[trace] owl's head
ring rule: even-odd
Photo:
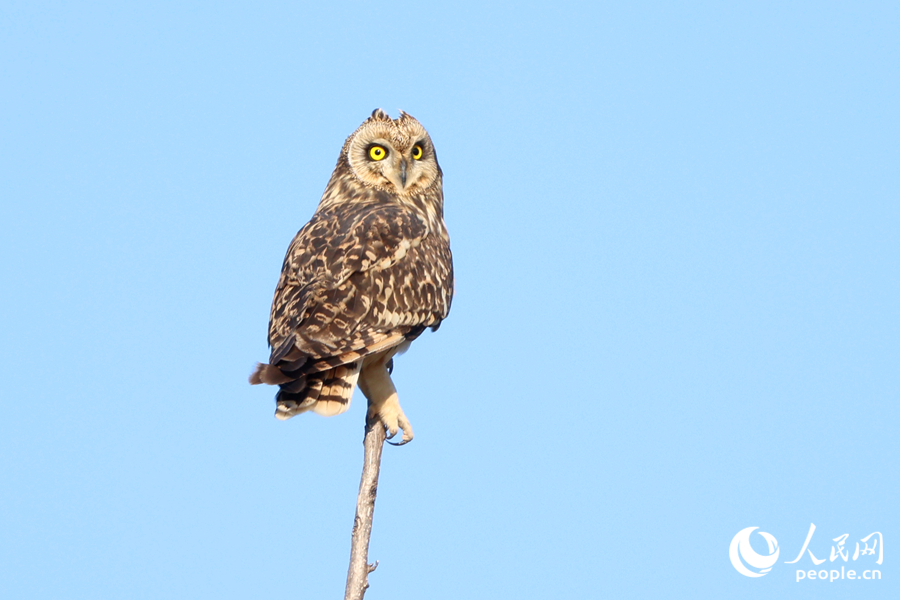
[[[441,172],[432,142],[426,130],[416,119],[401,111],[398,119],[391,119],[382,109],[377,109],[347,140],[342,151],[355,177],[365,185],[384,191],[403,195],[424,191],[440,180]]]

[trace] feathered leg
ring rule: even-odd
[[[399,403],[398,396],[388,371],[388,366],[397,349],[393,348],[384,352],[366,358],[361,369],[358,382],[360,388],[368,401],[367,423],[371,426],[377,421],[387,428],[388,434],[388,439],[393,438],[401,428],[403,432],[402,440],[398,445],[406,444],[413,439],[413,430]]]

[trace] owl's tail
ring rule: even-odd
[[[281,389],[276,396],[276,419],[285,420],[304,412],[311,411],[323,416],[333,416],[343,413],[349,408],[352,395],[358,379],[362,360],[357,361],[320,372],[303,375],[295,379],[289,378],[279,368],[260,363],[250,378],[250,384],[266,383],[279,385]]]

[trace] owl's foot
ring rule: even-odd
[[[368,400],[367,425],[371,427],[378,423],[385,427],[388,440],[394,438],[399,430],[403,431],[402,440],[398,443],[388,442],[394,445],[404,445],[413,439],[413,429],[400,406],[396,390],[390,378],[390,371],[393,365],[392,356],[398,349],[391,348],[383,352],[366,358],[359,375],[358,383],[360,388]]]
[[[399,443],[387,442],[393,445],[398,446],[404,445],[412,440],[414,436],[412,427],[402,410],[395,393],[380,404],[371,403],[367,415],[367,423],[371,426],[377,422],[384,426],[387,432],[387,440],[391,440],[395,437],[399,430],[403,431],[402,439]]]

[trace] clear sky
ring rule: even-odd
[[[900,8],[896,2],[456,3],[76,3],[0,2],[0,596],[7,598],[339,598],[343,593],[362,454],[364,401],[358,392],[349,413],[331,419],[305,414],[285,423],[274,419],[274,389],[247,385],[254,362],[265,359],[269,306],[287,245],[318,203],[344,140],[376,107],[413,114],[429,129],[445,174],[446,214],[458,276],[453,310],[439,332],[424,334],[396,364],[394,379],[417,436],[411,445],[385,450],[370,557],[381,562],[365,598],[900,598],[898,461],[900,454]],[[748,526],[775,537],[781,557],[764,577],[744,577],[728,559],[731,540]],[[796,580],[796,571],[842,569],[881,570],[882,580]],[[852,557],[857,542],[881,532],[888,553]],[[749,550],[769,555],[764,537],[752,532]],[[813,523],[809,552],[794,564]]]

